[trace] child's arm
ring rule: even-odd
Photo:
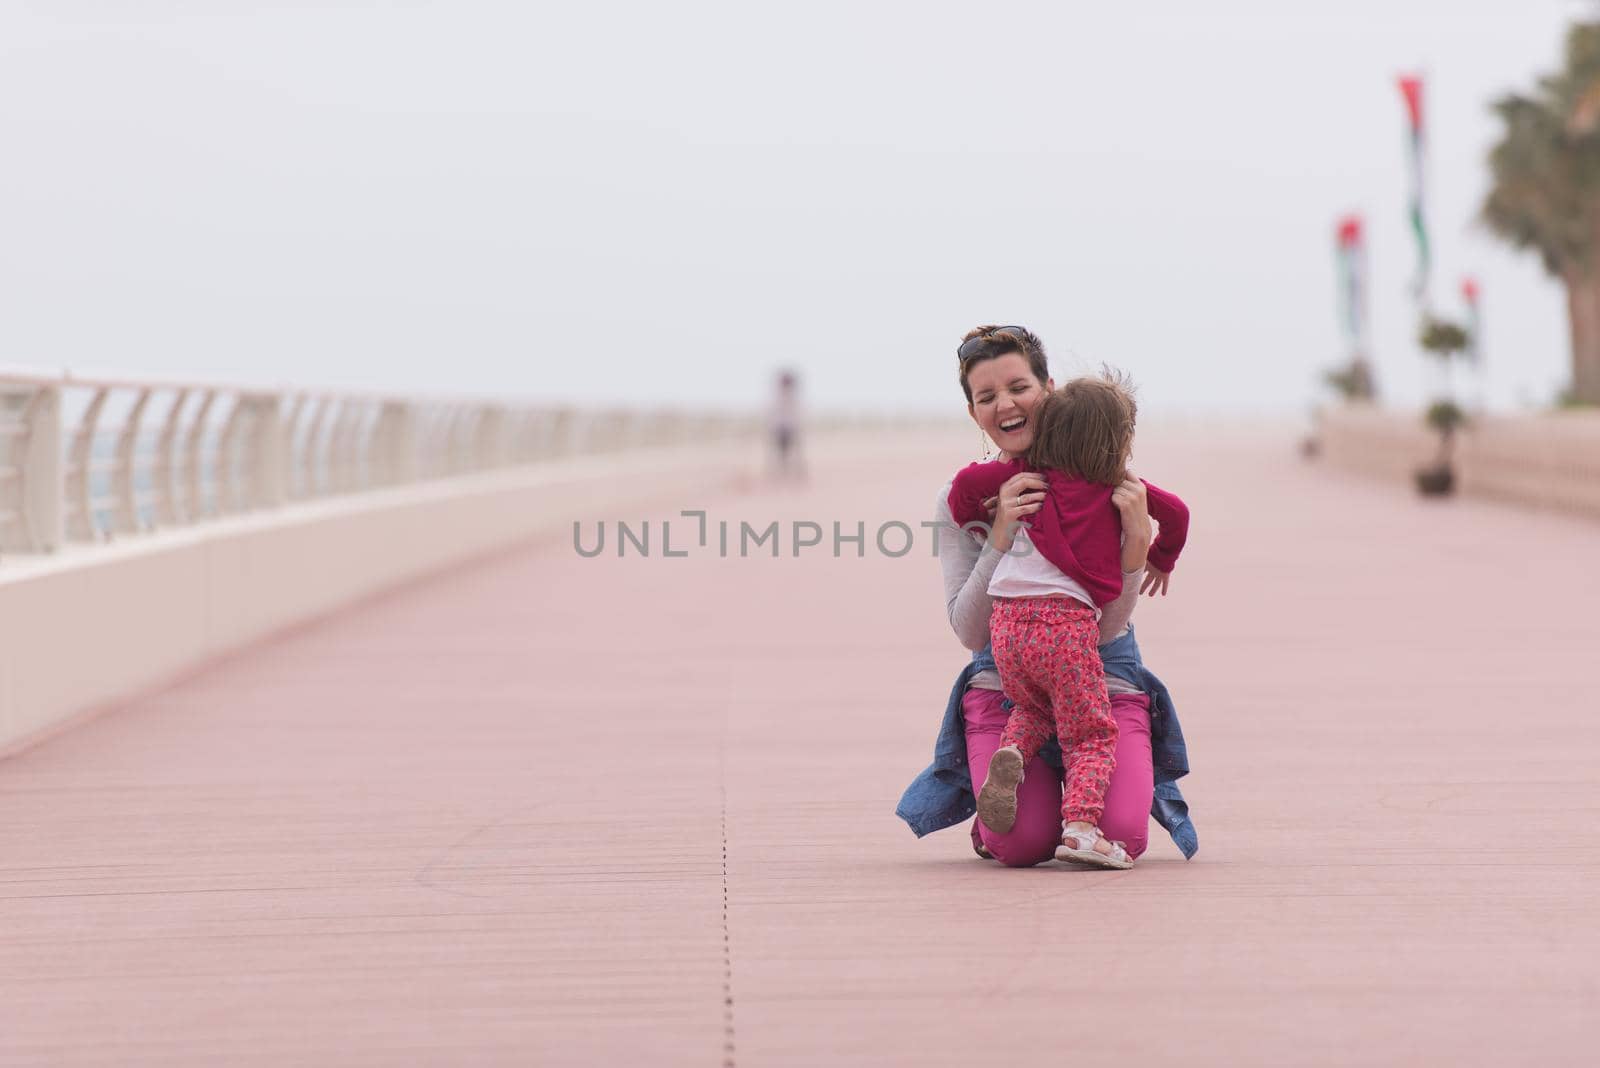
[[[953,480],[948,502],[954,523],[962,527],[975,522],[989,523],[990,517],[982,502],[997,495],[1001,486],[1010,478],[1023,470],[1022,461],[1014,460],[971,464],[957,473]]]
[[[1147,561],[1150,569],[1167,574],[1172,571],[1186,542],[1189,524],[1189,509],[1179,497],[1145,481],[1149,515],[1159,523],[1160,530],[1149,550]]]

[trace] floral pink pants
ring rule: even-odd
[[[993,654],[1005,693],[1014,705],[1000,744],[1018,746],[1025,760],[1031,760],[1054,734],[1062,751],[1064,767],[1062,821],[1099,824],[1115,761],[1118,726],[1112,713],[1097,645],[1099,635],[1094,610],[1072,598],[999,598],[995,602],[990,624]]]
[[[1147,850],[1153,793],[1153,768],[1148,699],[1143,693],[1112,693],[1110,702],[1119,727],[1116,763],[1099,828],[1108,839],[1124,842],[1130,855],[1137,858]],[[970,827],[974,845],[982,845],[993,859],[1009,867],[1025,867],[1051,862],[1063,836],[1060,815],[1063,775],[1039,756],[1026,763],[1025,777],[1019,788],[1016,824],[1009,833],[997,834],[975,819]],[[970,688],[963,697],[964,726],[973,794],[980,789],[1009,718],[1001,691]]]

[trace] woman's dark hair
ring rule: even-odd
[[[1046,355],[1041,340],[1030,331],[1020,327],[989,324],[971,329],[963,338],[962,347],[973,350],[960,361],[959,380],[969,404],[973,401],[968,376],[970,369],[981,363],[1012,353],[1022,355],[1028,362],[1031,371],[1042,387],[1049,379]],[[981,344],[968,346],[974,339],[982,339]]]

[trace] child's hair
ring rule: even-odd
[[[1126,465],[1131,451],[1137,409],[1131,384],[1125,375],[1108,367],[1100,375],[1075,378],[1043,398],[1034,411],[1035,434],[1025,459],[1035,468],[1054,469],[1089,482],[1115,486],[1127,477]]]

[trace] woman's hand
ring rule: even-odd
[[[1112,501],[1119,512],[1124,536],[1121,565],[1124,572],[1133,572],[1145,567],[1147,554],[1153,539],[1153,527],[1149,516],[1146,488],[1142,481],[1130,476],[1113,490]],[[1147,574],[1145,587],[1147,590],[1149,578]]]
[[[1009,478],[1001,487],[998,496],[984,502],[985,508],[991,511],[991,527],[988,539],[989,546],[1000,552],[1009,552],[1022,519],[1037,512],[1042,507],[1046,494],[1047,483],[1042,475],[1034,472],[1025,472]]]
[[[1164,572],[1152,567],[1148,567],[1141,588],[1141,593],[1148,593],[1152,598],[1158,593],[1162,596],[1166,596],[1170,579],[1170,572]]]

